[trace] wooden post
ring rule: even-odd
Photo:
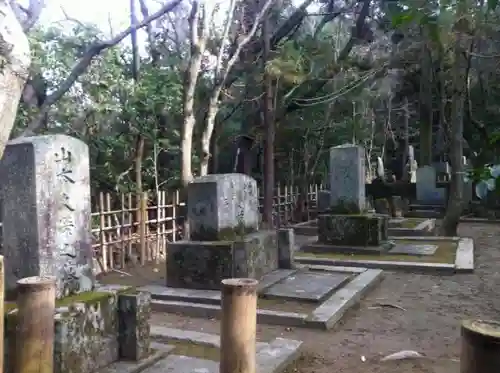
[[[462,323],[461,333],[462,337],[462,341],[460,365],[460,373],[496,373],[500,372],[500,322],[475,320],[467,320]]]
[[[0,313],[1,317],[0,318],[0,373],[3,373],[4,361],[4,318],[5,320],[4,313],[4,303],[5,299],[4,292],[4,263],[3,256],[0,256]]]
[[[17,291],[18,321],[16,339],[15,373],[53,373],[54,322],[56,287],[55,277],[29,277],[21,279],[17,283]]]
[[[221,304],[222,308],[221,329],[220,358],[220,373],[256,373],[256,329],[257,307],[257,291],[258,281],[253,279],[227,279],[222,281],[222,291]]]

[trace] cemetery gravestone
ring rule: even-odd
[[[190,230],[190,239],[194,241],[210,241],[226,239],[233,239],[239,236],[258,230],[259,216],[258,193],[256,181],[250,177],[242,174],[227,174],[201,176],[188,185],[188,219]]]
[[[360,251],[362,247],[370,247],[374,250],[385,250],[388,236],[388,228],[389,216],[367,213],[365,197],[365,171],[364,148],[354,145],[343,145],[330,149],[330,180],[331,192],[330,211],[318,216],[318,243],[306,247],[313,250],[341,251],[347,247],[351,249]]]
[[[57,280],[57,298],[94,289],[94,278],[92,268],[92,252],[90,226],[91,209],[90,198],[89,154],[87,145],[78,139],[63,135],[51,135],[16,139],[7,144],[3,158],[0,163],[1,197],[3,201],[3,239],[2,254],[5,259],[5,281],[7,291],[15,290],[17,279],[32,276],[55,276]]]
[[[188,215],[190,230],[190,239],[168,244],[168,253],[166,286],[178,288],[205,289],[218,290],[222,281],[227,278],[242,277],[259,279],[265,274],[280,267],[280,262],[289,266],[293,266],[293,240],[285,236],[278,242],[276,230],[258,230],[259,216],[257,186],[255,179],[243,174],[215,174],[197,178],[188,185]]]
[[[446,190],[443,188],[436,188],[436,170],[431,166],[425,166],[417,169],[417,181],[416,185],[417,201],[424,204],[444,204],[446,200]]]
[[[330,150],[330,168],[329,172],[330,186],[330,203],[331,207],[336,209],[356,213],[365,212],[365,155],[362,147],[348,144],[335,147]]]

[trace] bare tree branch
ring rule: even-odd
[[[32,136],[43,123],[44,116],[50,110],[51,106],[59,100],[72,86],[75,82],[86,70],[91,63],[93,59],[103,51],[116,45],[126,38],[130,33],[147,25],[160,17],[176,8],[183,0],[172,0],[159,10],[136,25],[131,26],[114,37],[114,38],[96,43],[88,47],[82,58],[74,65],[71,72],[58,88],[58,89],[47,97],[38,114],[28,126],[21,136]]]
[[[45,0],[30,0],[29,5],[27,9],[22,6],[18,4],[16,0],[10,0],[10,4],[14,13],[15,14],[23,29],[23,31],[27,33],[36,23],[40,17],[42,11],[45,5]]]

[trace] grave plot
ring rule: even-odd
[[[273,324],[289,326],[298,326],[310,328],[330,329],[340,320],[347,310],[356,305],[362,297],[376,285],[382,278],[382,270],[375,269],[314,266],[300,266],[296,269],[278,269],[263,276],[259,283],[259,295],[257,317],[257,322],[261,324]],[[218,318],[221,310],[220,304],[221,294],[219,290],[207,290],[167,287],[158,285],[150,285],[139,288],[144,291],[150,292],[152,296],[152,309],[156,312],[171,312],[193,317]]]
[[[434,235],[436,223],[436,219],[420,218],[392,218],[389,220],[388,231],[388,235],[394,237],[407,236],[430,236]],[[318,236],[318,226],[317,219],[308,221],[296,224],[291,227],[296,235],[311,236]]]
[[[336,246],[308,242],[299,236],[296,242],[306,242],[300,246],[296,245],[298,251],[295,254],[295,261],[299,263],[372,268],[412,271],[436,271],[442,273],[457,273],[472,272],[474,268],[474,244],[472,238],[450,237],[402,237],[392,238],[385,246],[371,247]]]
[[[185,373],[194,372],[219,373],[220,347],[220,339],[218,335],[175,329],[152,325],[150,332],[152,341],[150,345],[151,349],[150,357],[140,362],[132,362],[122,361],[115,363],[100,371],[100,373],[136,373],[140,372],[147,373]],[[282,371],[289,364],[299,356],[302,342],[283,338],[278,338],[267,342],[256,342],[256,370],[260,373],[273,373]]]

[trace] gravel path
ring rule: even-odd
[[[500,225],[461,224],[460,235],[474,238],[476,251],[476,271],[472,274],[445,276],[422,275],[387,272],[385,278],[379,286],[365,298],[358,309],[352,310],[346,315],[342,324],[327,332],[272,326],[258,326],[258,339],[267,340],[280,336],[304,341],[304,354],[297,362],[288,368],[287,372],[312,373],[383,373],[459,373],[460,333],[460,321],[467,318],[493,319],[499,317],[500,299],[498,292],[500,288]],[[190,318],[168,314],[153,314],[153,323],[180,328],[214,333],[218,333],[219,327],[218,321]],[[381,363],[380,357],[401,350],[415,350],[426,356],[421,359]],[[389,303],[405,309],[390,307],[378,308],[376,303]]]

